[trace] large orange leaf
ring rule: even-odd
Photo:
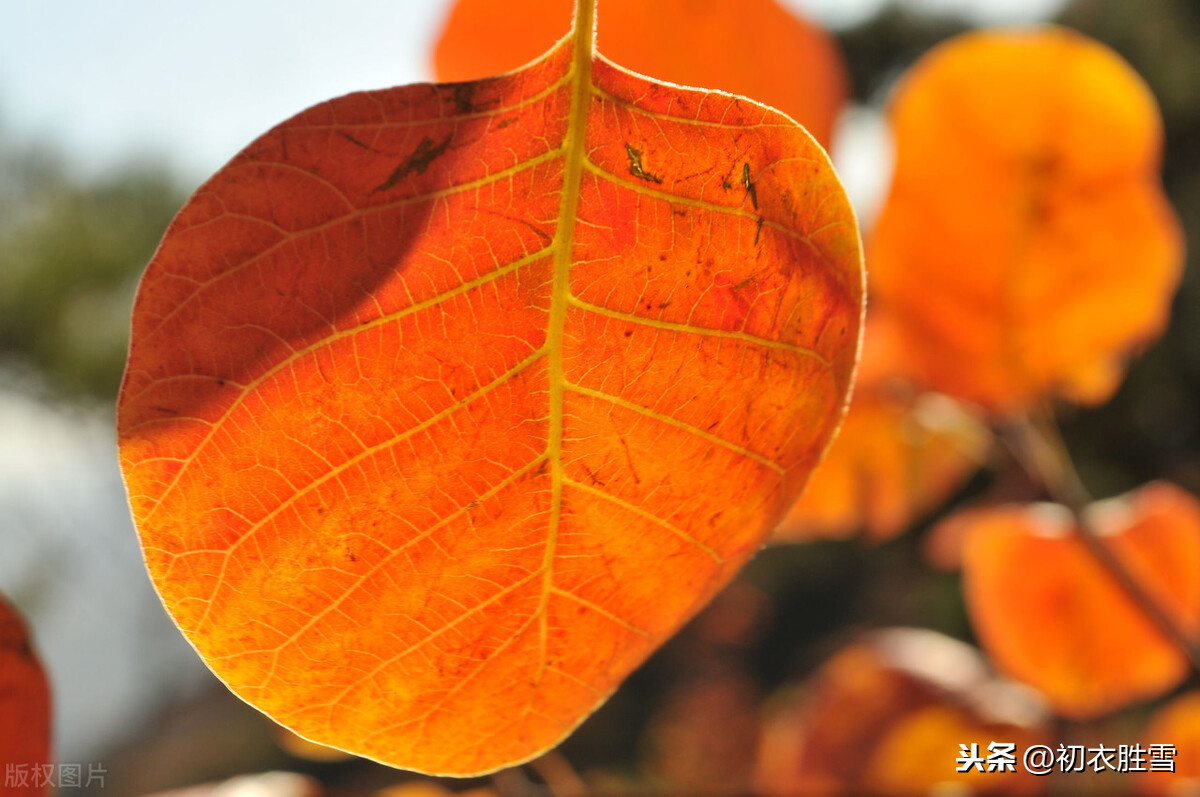
[[[1180,682],[1189,668],[1185,655],[1167,639],[1077,538],[1069,512],[1055,504],[978,510],[958,521],[969,526],[964,538],[963,557],[964,592],[973,624],[983,645],[1000,668],[1043,691],[1060,714],[1088,719],[1162,693]],[[1190,633],[1200,632],[1200,502],[1172,485],[1157,482],[1127,495],[1090,506],[1088,520],[1141,586]]]
[[[1109,49],[1065,29],[1049,29],[972,33],[940,46],[919,62],[905,78],[890,109],[897,157],[892,189],[869,244],[873,291],[898,315],[921,376],[932,388],[984,404],[995,412],[1011,412],[1053,393],[1092,403],[1106,398],[1120,381],[1127,352],[1163,331],[1183,259],[1179,226],[1163,195],[1157,175],[1162,141],[1161,121],[1152,95],[1137,75]]]
[[[25,625],[18,613],[0,595],[0,766],[6,777],[4,795],[40,795],[48,793],[54,777],[46,777],[42,768],[51,765],[51,709],[48,683],[41,665],[32,648]]]
[[[598,48],[618,63],[646,75],[688,86],[702,86],[747,96],[777,108],[805,126],[827,148],[836,119],[848,97],[849,81],[843,57],[834,39],[821,28],[771,0],[604,0],[602,19],[598,27]],[[456,0],[433,55],[437,79],[449,81],[476,79],[519,67],[547,50],[569,25],[572,0]]]
[[[976,411],[944,395],[918,392],[906,375],[897,330],[888,317],[873,309],[865,328],[863,354],[856,380],[854,396],[838,436],[804,492],[771,538],[778,543],[825,538],[843,539],[861,530],[876,542],[890,539],[945,501],[985,459],[992,437]]]
[[[807,479],[841,416],[855,361],[862,304],[861,259],[853,213],[823,151],[801,128],[765,106],[738,97],[656,84],[593,55],[590,1],[574,35],[519,72],[473,83],[412,86],[347,96],[318,105],[263,135],[199,190],[172,224],[139,289],[118,422],[123,472],[151,576],[170,613],[210,667],[239,695],[305,738],[407,768],[447,774],[476,773],[527,760],[561,740],[753,554]]]

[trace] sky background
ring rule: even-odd
[[[198,183],[265,130],[310,105],[344,93],[428,80],[431,48],[448,12],[449,0],[223,0],[104,0],[0,0],[0,132],[25,140],[37,138],[61,150],[79,173],[93,177],[133,159],[152,158],[170,166],[190,187]],[[925,11],[957,12],[981,23],[1019,23],[1043,18],[1061,5],[1060,0],[906,0],[905,5]],[[884,6],[884,0],[782,0],[829,27],[845,27],[863,21]]]

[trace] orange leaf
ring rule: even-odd
[[[1054,393],[1089,403],[1104,400],[1119,383],[1128,351],[1161,334],[1183,261],[1179,225],[1165,199],[1157,177],[1162,138],[1161,123],[1153,97],[1138,76],[1108,48],[1062,28],[967,34],[935,49],[909,72],[890,107],[897,161],[891,192],[870,241],[872,289],[898,317],[922,379],[936,390],[974,401],[1000,413],[1014,412]]]
[[[912,385],[904,379],[896,350],[897,332],[877,311],[872,311],[864,335],[864,349],[852,402],[837,439],[802,495],[771,539],[779,543],[824,538],[845,538],[862,529],[875,541],[889,540],[945,501],[979,465],[991,444],[990,433],[976,414],[955,400],[935,393],[914,394]]]
[[[1144,774],[1135,775],[1139,794],[1166,797],[1195,793],[1200,787],[1200,691],[1191,691],[1173,699],[1155,713],[1146,727],[1141,743],[1147,755],[1139,765],[1147,770]],[[1152,745],[1170,745],[1177,755],[1160,756],[1160,763],[1169,761],[1173,766],[1173,771],[1149,771],[1151,765],[1150,754]]]
[[[1019,755],[1028,745],[1045,741],[1045,710],[1028,689],[990,677],[977,650],[934,632],[915,629],[887,629],[841,650],[810,680],[805,696],[778,699],[763,731],[757,770],[760,793],[768,795],[914,794],[957,793],[968,786],[973,794],[1036,794],[1044,788],[1041,780],[1022,773]],[[986,759],[990,741],[1015,743],[1017,774],[954,770],[960,744],[975,742]]]
[[[742,98],[655,84],[593,56],[590,1],[577,31],[541,59],[510,75],[474,83],[412,86],[352,95],[318,105],[263,135],[199,190],[172,224],[140,287],[118,420],[122,467],[150,573],[169,612],[209,665],[237,694],[305,738],[401,767],[446,774],[479,773],[527,760],[559,742],[752,556],[806,480],[839,420],[854,366],[862,307],[861,260],[853,213],[823,151],[802,129],[771,109]]]
[[[24,623],[16,610],[0,596],[0,767],[6,774],[4,795],[40,795],[48,793],[47,780],[41,776],[38,767],[51,764],[51,707],[48,683],[41,665],[31,646],[29,636]]]
[[[1169,642],[1077,539],[1068,510],[1052,504],[976,511],[960,520],[968,526],[963,549],[964,591],[971,618],[983,646],[1001,669],[1041,690],[1060,714],[1075,718],[1091,718],[1167,691],[1185,676],[1188,666],[1185,655]],[[1088,510],[1089,521],[1140,584],[1189,632],[1200,630],[1200,502],[1170,484],[1154,483],[1119,498],[1093,504]]]
[[[834,39],[819,27],[771,0],[604,0],[602,19],[598,27],[598,48],[614,61],[640,73],[687,86],[701,86],[746,96],[777,108],[805,126],[827,148],[837,116],[847,99],[849,82],[843,58]],[[476,79],[519,67],[541,54],[561,36],[571,18],[571,0],[456,0],[433,55],[437,79],[445,81]]]

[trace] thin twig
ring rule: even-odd
[[[1094,526],[1087,521],[1084,508],[1092,501],[1078,474],[1052,415],[1047,412],[1034,417],[1022,417],[1006,429],[1011,435],[1015,454],[1029,475],[1040,483],[1051,498],[1069,509],[1073,516],[1078,537],[1093,557],[1127,595],[1173,644],[1183,651],[1196,671],[1200,673],[1200,646],[1186,634],[1176,621],[1142,585],[1115,554]]]

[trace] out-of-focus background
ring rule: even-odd
[[[171,216],[200,182],[260,133],[305,107],[341,93],[431,79],[431,50],[449,9],[447,0],[350,0],[282,4],[268,0],[213,0],[204,4],[125,0],[4,0],[0,7],[0,590],[25,614],[52,682],[57,760],[103,766],[105,795],[138,794],[275,768],[306,772],[346,788],[377,788],[405,776],[365,762],[322,764],[290,756],[277,744],[269,723],[229,694],[203,666],[164,614],[144,572],[117,468],[112,413],[125,352],[128,316],[137,279]],[[778,548],[762,553],[723,601],[652,659],[561,750],[580,771],[652,772],[668,785],[676,769],[688,767],[686,735],[702,725],[750,723],[761,698],[809,673],[859,629],[895,625],[920,626],[970,640],[956,576],[925,567],[919,548],[925,524],[880,547],[840,541]],[[835,33],[850,66],[854,101],[843,116],[830,150],[866,225],[870,223],[888,185],[889,143],[882,109],[898,75],[935,42],[973,26],[1057,21],[1112,45],[1150,82],[1166,121],[1165,184],[1191,241],[1200,241],[1200,5],[1191,0],[786,0]],[[1200,494],[1200,277],[1192,256],[1167,337],[1139,359],[1117,397],[1105,407],[1068,413],[1065,432],[1086,481],[1098,496],[1113,494],[1160,476]],[[986,472],[966,487],[965,495],[988,488]],[[754,750],[727,749],[731,762]]]

